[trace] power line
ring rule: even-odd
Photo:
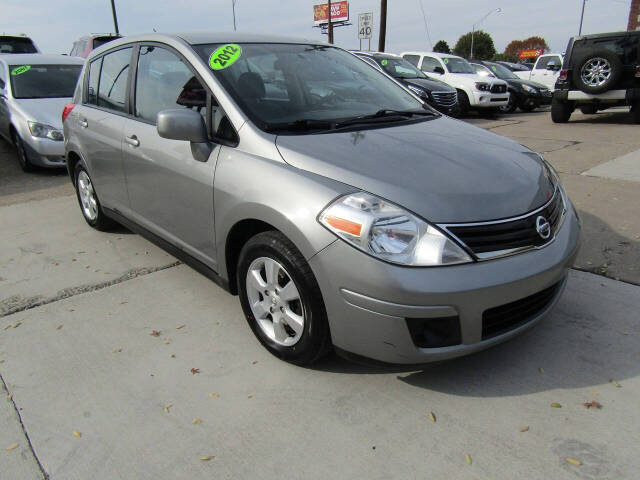
[[[425,27],[426,34],[430,45],[430,48],[433,49],[433,43],[431,39],[427,21],[425,13],[423,6],[422,0],[418,0],[421,9]]]

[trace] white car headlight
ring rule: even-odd
[[[28,125],[30,133],[33,137],[42,138],[47,138],[56,141],[63,141],[63,133],[59,130],[53,127],[48,125],[35,122],[28,121]]]
[[[538,93],[537,89],[535,89],[535,88],[525,84],[522,84],[522,87],[525,92],[532,93]]]
[[[474,260],[457,244],[434,226],[399,207],[365,192],[359,192],[338,198],[322,211],[318,218],[319,222],[342,239],[368,254],[385,261],[397,264],[412,266],[435,266],[468,263]]]

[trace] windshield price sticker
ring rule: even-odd
[[[386,66],[388,64],[388,60],[385,59],[381,61],[381,65],[384,66]]]
[[[242,48],[236,44],[228,44],[220,47],[212,53],[209,59],[209,65],[212,70],[222,70],[227,68],[234,64],[240,57],[242,53]]]
[[[444,58],[443,60],[445,64],[448,64],[449,60],[448,58]]]
[[[11,75],[14,76],[16,76],[24,73],[30,70],[32,66],[28,65],[24,65],[15,68],[11,71]]]

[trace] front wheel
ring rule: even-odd
[[[508,104],[504,106],[499,107],[500,112],[505,113],[514,113],[517,107],[516,97],[512,94],[511,94],[508,101]]]
[[[33,171],[33,166],[30,162],[27,155],[26,148],[20,136],[17,132],[14,132],[13,135],[14,144],[16,148],[18,159],[20,166],[24,172],[29,172]]]
[[[631,112],[632,118],[633,123],[638,124],[640,124],[640,100],[632,105],[630,112]]]
[[[567,123],[572,113],[572,106],[566,101],[558,100],[554,98],[552,101],[551,112],[551,118],[554,123]]]
[[[240,254],[237,271],[237,285],[241,303],[247,322],[258,339],[272,354],[292,363],[300,365],[310,364],[316,361],[329,351],[331,344],[326,312],[318,284],[307,262],[292,242],[281,233],[276,231],[268,231],[256,235],[247,242]]]
[[[117,224],[105,215],[102,209],[90,177],[88,173],[81,163],[77,163],[75,170],[75,184],[77,196],[83,216],[88,224],[92,227],[98,230],[104,231],[112,229]]]

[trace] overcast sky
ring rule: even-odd
[[[570,36],[577,34],[582,0],[488,0],[480,2],[476,0],[422,0],[432,42],[444,38],[452,48],[460,35],[471,30],[472,25],[493,9],[502,8],[502,13],[489,15],[478,27],[492,34],[498,51],[502,51],[511,40],[536,35],[542,35],[554,51],[563,52]],[[74,39],[89,33],[114,31],[109,0],[0,0],[0,32],[25,33],[33,38],[44,53],[67,53]],[[233,29],[231,0],[116,0],[120,30],[124,34],[148,32],[155,28],[158,32],[173,32],[191,30],[229,31]],[[317,28],[313,28],[313,5],[322,1],[304,0],[237,0],[236,13],[238,31],[284,34],[314,39],[326,39]],[[418,0],[388,0],[387,51],[396,53],[411,49],[431,49]],[[583,33],[592,33],[625,30],[628,19],[630,0],[587,0],[583,29]],[[377,49],[380,0],[350,0],[350,14],[355,25],[336,29],[336,43],[343,48],[358,48],[356,25],[358,13],[374,12],[374,35],[371,48]]]

